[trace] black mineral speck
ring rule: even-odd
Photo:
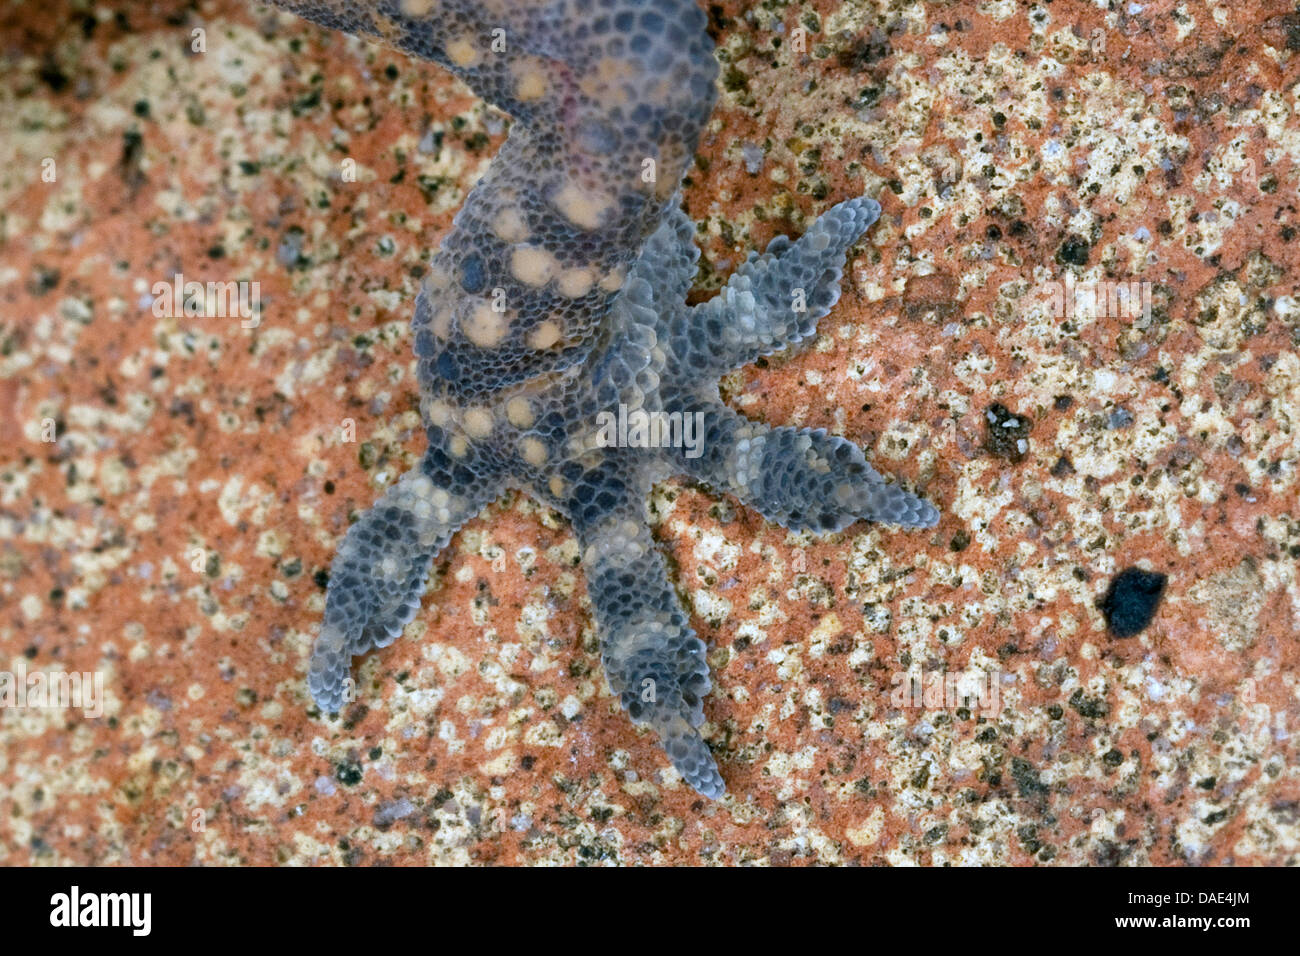
[[[1012,775],[1016,782],[1020,797],[1024,797],[1048,792],[1048,786],[1042,782],[1036,769],[1030,762],[1015,756],[1012,760]]]
[[[1069,699],[1068,703],[1075,711],[1085,718],[1094,719],[1102,719],[1108,716],[1110,708],[1106,702],[1098,697],[1086,697],[1081,689],[1076,689]]]
[[[1080,237],[1069,237],[1062,244],[1057,253],[1057,261],[1063,264],[1082,266],[1087,264],[1091,249],[1090,243]]]
[[[45,64],[38,72],[38,77],[49,86],[54,93],[61,93],[69,85],[69,77],[53,60],[47,60]]]
[[[342,762],[337,765],[335,775],[337,780],[346,786],[353,786],[360,782],[363,775],[361,767],[358,763],[350,761]]]
[[[855,73],[860,71],[893,54],[889,41],[882,36],[864,37],[857,38],[849,47],[838,52],[837,59],[840,67]]]
[[[1030,430],[1030,423],[1026,417],[1013,413],[999,403],[994,403],[985,410],[985,437],[984,446],[990,453],[1017,463],[1023,460],[1028,449],[1028,437]]]
[[[1164,590],[1167,579],[1165,575],[1136,568],[1127,568],[1114,579],[1100,604],[1100,608],[1107,621],[1110,632],[1115,638],[1125,638],[1137,635],[1151,623]]]
[[[56,268],[48,268],[37,264],[33,269],[32,274],[27,283],[27,291],[33,296],[43,295],[58,287],[61,277],[61,271]]]

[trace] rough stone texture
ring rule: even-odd
[[[819,426],[861,442],[883,469],[923,489],[944,513],[932,535],[857,525],[824,539],[781,531],[733,503],[676,483],[659,487],[652,515],[714,669],[704,728],[730,791],[717,805],[698,798],[665,765],[652,735],[629,728],[603,681],[574,539],[566,523],[521,496],[504,497],[457,536],[435,567],[442,579],[402,638],[359,665],[360,700],[334,723],[311,710],[303,680],[329,562],[348,521],[422,452],[407,322],[428,254],[501,141],[506,122],[436,70],[239,2],[128,4],[0,1],[0,669],[103,671],[108,699],[103,719],[59,710],[0,710],[0,862],[159,863],[1291,863],[1300,851],[1300,582],[1300,355],[1296,198],[1300,175],[1300,14],[1284,4],[949,4],[884,8],[857,2],[710,8],[724,90],[685,193],[703,250],[701,289],[716,289],[744,255],[853,194],[878,194],[886,210],[850,264],[851,285],[809,349],[732,374],[724,397],[768,423]],[[155,318],[150,287],[178,272],[198,281],[258,280],[265,312],[258,329],[224,317]],[[1152,282],[1151,319],[1051,317],[1039,284],[1066,276]],[[1169,575],[1156,620],[1136,638],[1111,640],[1096,601],[1128,565]],[[972,671],[998,679],[1000,713],[898,699],[895,678]],[[1027,449],[998,455],[986,432],[990,405],[1016,417]],[[206,29],[207,52],[189,52],[193,28]],[[356,443],[340,442],[342,420],[355,421]]]

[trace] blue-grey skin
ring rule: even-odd
[[[846,251],[880,215],[878,203],[861,197],[828,209],[795,243],[780,236],[740,267],[717,297],[696,307],[684,304],[699,258],[677,189],[713,104],[716,67],[701,11],[689,0],[283,0],[280,5],[329,26],[387,39],[398,47],[446,66],[516,118],[510,136],[435,255],[412,320],[429,448],[421,461],[350,528],[332,566],[323,626],[311,659],[307,686],[323,712],[342,707],[353,657],[394,641],[419,608],[433,559],[460,526],[508,488],[521,488],[571,519],[577,532],[609,684],[634,722],[655,728],[674,767],[697,792],[716,799],[726,788],[699,730],[710,681],[704,650],[676,596],[645,520],[652,483],[680,475],[734,496],[781,526],[828,533],[862,519],[915,527],[933,527],[939,514],[931,504],[881,479],[855,444],[821,430],[774,428],[749,421],[721,403],[716,382],[726,372],[806,339],[837,300]],[[623,410],[698,416],[704,427],[695,447],[604,447],[600,413],[616,415]],[[488,37],[500,27],[511,41],[489,56]]]

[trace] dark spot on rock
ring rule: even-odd
[[[1063,242],[1056,255],[1057,263],[1082,266],[1087,264],[1091,249],[1090,243],[1082,238],[1073,236],[1068,238]]]
[[[1028,761],[1015,756],[1012,760],[1012,775],[1017,785],[1020,796],[1025,797],[1033,795],[1046,793],[1049,789],[1040,779],[1037,770]]]
[[[892,51],[888,39],[875,35],[868,37],[859,37],[850,45],[836,54],[839,66],[852,72],[858,72],[891,55]]]
[[[301,117],[311,112],[320,104],[322,96],[321,88],[317,87],[297,98],[290,106],[292,114],[296,117]]]
[[[948,824],[939,824],[927,831],[924,837],[925,842],[930,843],[937,843],[945,838],[949,829]]]
[[[353,786],[360,782],[363,776],[362,769],[359,763],[349,761],[338,764],[335,771],[335,775],[339,782],[346,786]]]
[[[356,847],[348,848],[341,845],[343,851],[341,859],[344,866],[352,867],[360,865],[364,859],[364,855],[361,849]]]
[[[1026,417],[1013,413],[1000,403],[994,403],[985,409],[985,435],[984,448],[995,456],[1004,458],[1014,463],[1018,463],[1023,460],[1028,449],[1027,439],[1030,432],[1030,423]]]
[[[1052,467],[1050,472],[1053,477],[1061,478],[1075,473],[1075,469],[1070,460],[1065,456],[1060,456],[1057,461]]]
[[[34,266],[31,275],[26,284],[26,290],[31,296],[36,297],[46,294],[57,287],[61,279],[61,271],[56,268],[39,265]]]
[[[1115,867],[1122,863],[1131,853],[1132,845],[1122,846],[1110,840],[1101,839],[1093,855],[1094,861],[1097,865],[1107,867]]]
[[[1016,833],[1023,848],[1031,855],[1037,854],[1042,847],[1042,843],[1038,839],[1038,834],[1037,827],[1031,824],[1028,824],[1017,827]]]
[[[723,86],[728,92],[737,93],[749,93],[749,77],[741,70],[733,65],[723,71],[722,80]]]
[[[708,8],[709,28],[709,33],[715,40],[724,32],[729,29],[732,23],[732,19],[726,15],[724,7],[718,4],[710,4]]]
[[[60,93],[66,88],[69,82],[69,78],[53,60],[47,60],[38,72],[39,78],[55,93]]]
[[[1164,590],[1167,579],[1165,575],[1136,568],[1127,568],[1114,579],[1099,605],[1113,638],[1125,638],[1135,636],[1151,623]]]
[[[863,88],[859,91],[854,105],[860,109],[871,109],[877,105],[885,90],[883,85],[870,85]]]
[[[1109,715],[1109,705],[1099,698],[1091,698],[1085,697],[1081,689],[1076,689],[1069,699],[1070,706],[1083,717],[1091,719],[1099,719]]]

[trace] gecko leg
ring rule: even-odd
[[[724,373],[805,340],[838,300],[846,251],[878,218],[881,206],[872,199],[860,198],[841,202],[820,216],[796,242],[777,235],[762,255],[752,254],[734,273],[716,297],[675,316],[670,325],[670,347],[679,360],[702,376]]]
[[[331,567],[323,626],[313,649],[307,681],[310,694],[324,713],[337,712],[347,699],[348,673],[353,658],[374,648],[390,645],[418,610],[434,557],[445,546],[457,529],[501,493],[503,485],[477,477],[444,453],[439,429],[430,429],[431,445],[419,465],[406,473],[349,529]]]
[[[601,637],[602,661],[611,688],[635,723],[652,727],[658,734],[669,759],[688,784],[703,795],[716,800],[726,788],[707,745],[696,729],[704,720],[702,698],[711,688],[705,645],[693,631],[668,578],[665,565],[645,522],[645,489],[627,487],[611,468],[590,471],[576,484],[570,508],[582,550],[590,596]]]
[[[704,427],[699,457],[692,459],[679,449],[674,451],[675,463],[681,472],[717,490],[729,492],[773,522],[794,530],[837,531],[860,519],[912,527],[931,527],[938,522],[939,512],[932,504],[887,481],[869,465],[858,445],[819,429],[775,428],[748,420],[720,402],[701,400],[687,413],[702,412]]]

